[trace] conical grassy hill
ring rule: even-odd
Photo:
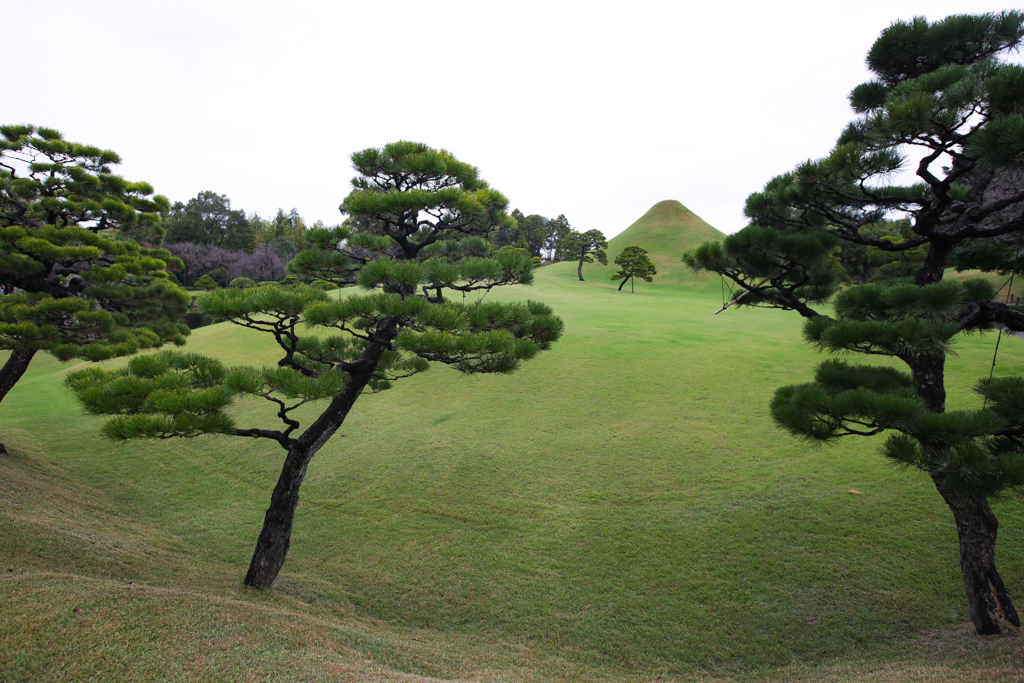
[[[677,200],[665,200],[656,204],[624,231],[610,240],[607,252],[609,265],[605,267],[598,263],[584,265],[584,278],[588,281],[617,287],[620,282],[609,279],[617,269],[613,259],[626,247],[636,244],[646,249],[656,265],[658,272],[652,283],[638,282],[638,290],[656,285],[665,286],[705,286],[718,283],[717,277],[707,275],[695,276],[679,259],[686,250],[694,248],[706,241],[723,239],[725,235],[707,223]],[[576,270],[575,264],[559,264],[553,267],[564,269],[575,278]]]

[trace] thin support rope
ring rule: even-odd
[[[1010,278],[1004,286],[1008,284],[1006,296],[1006,305],[1010,304],[1012,293],[1012,288],[1017,261],[1020,256],[1022,246],[1024,246],[1024,231],[1022,231],[1020,239],[1018,241],[1018,249],[1014,259]],[[1000,328],[997,338],[990,370],[989,381],[993,378],[997,357],[1002,335],[1004,329]],[[987,407],[987,395],[983,402],[983,409]]]

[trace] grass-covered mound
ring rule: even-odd
[[[680,260],[681,254],[707,241],[723,239],[725,235],[708,224],[678,201],[666,200],[656,204],[625,230],[609,240],[607,267],[597,263],[584,265],[583,274],[586,281],[617,288],[619,283],[610,279],[617,269],[613,260],[625,248],[634,243],[646,249],[658,270],[653,282],[657,286],[652,290],[647,283],[638,282],[638,291],[659,291],[665,287],[676,288],[683,285],[689,290],[718,287],[718,279],[703,275],[694,275]],[[564,276],[576,277],[576,262],[550,265],[549,270]]]
[[[284,453],[273,443],[226,438],[113,444],[98,437],[98,421],[82,414],[60,382],[68,367],[41,356],[0,408],[0,432],[11,453],[0,458],[0,681],[138,680],[511,681],[590,680],[1005,681],[1024,667],[1019,636],[977,639],[966,619],[952,519],[927,478],[894,472],[863,440],[823,451],[800,444],[773,428],[766,405],[776,386],[808,379],[817,356],[800,341],[798,317],[771,311],[728,311],[714,318],[719,293],[663,286],[655,296],[627,296],[610,287],[588,287],[543,267],[533,289],[500,295],[546,301],[566,320],[565,340],[514,375],[461,377],[441,366],[363,401],[310,467],[289,559],[273,592],[245,591],[240,584]],[[188,346],[236,364],[276,360],[272,348],[247,330],[220,324],[195,330]],[[976,404],[967,387],[988,372],[994,337],[964,338],[948,369],[951,409]],[[995,504],[1001,520],[998,565],[1011,591],[1024,590],[1024,514],[1018,499]],[[1024,358],[1024,341],[1004,339],[996,374],[1014,372]],[[403,418],[380,422],[383,407]],[[244,419],[257,405],[239,407]]]

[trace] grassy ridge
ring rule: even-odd
[[[12,455],[0,461],[0,555],[10,571],[0,585],[6,626],[0,632],[0,681],[157,678],[237,680],[244,674],[278,680],[384,680],[389,673],[468,680],[700,680],[767,676],[782,680],[986,680],[1023,665],[1015,637],[979,641],[969,634],[956,562],[956,537],[949,514],[925,478],[892,472],[863,440],[816,451],[773,429],[766,404],[777,385],[808,380],[817,356],[800,343],[797,316],[754,310],[710,315],[720,304],[716,289],[653,287],[631,296],[610,284],[581,283],[551,267],[540,270],[536,287],[489,296],[541,299],[566,319],[566,338],[513,376],[461,377],[442,367],[363,400],[310,467],[289,560],[273,594],[238,587],[283,456],[276,444],[227,438],[111,444],[97,437],[97,421],[81,414],[59,383],[68,367],[40,358],[0,409],[0,431]],[[221,324],[196,331],[188,347],[236,362],[273,361],[273,348],[248,330]],[[966,386],[988,372],[994,337],[965,338],[948,370],[951,408],[976,405]],[[1024,515],[1018,500],[997,503],[1001,524],[999,566],[1011,590],[1024,586]],[[997,375],[1020,366],[1024,342],[1004,341]],[[260,405],[246,402],[237,411],[243,425],[259,419]]]

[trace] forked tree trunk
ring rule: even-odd
[[[933,476],[936,487],[951,510],[955,519],[959,541],[960,566],[968,604],[969,615],[979,635],[997,634],[1001,632],[1001,621],[1005,621],[1016,627],[1020,627],[1020,620],[996,568],[994,559],[998,522],[986,500],[966,500],[949,491],[941,477]]]

